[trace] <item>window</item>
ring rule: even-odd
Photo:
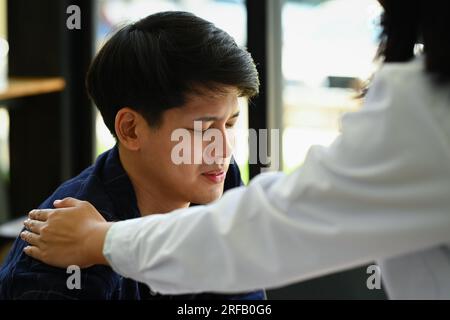
[[[9,178],[9,146],[8,142],[9,138],[9,117],[8,113],[6,109],[0,107],[0,222],[6,220],[8,213],[8,202],[9,197],[7,194],[7,189]]]
[[[284,3],[282,14],[283,37],[282,67],[284,80],[283,105],[283,170],[289,172],[302,164],[309,148],[313,145],[328,145],[339,135],[339,119],[343,113],[357,110],[360,102],[356,97],[361,84],[370,78],[376,67],[373,61],[377,48],[380,29],[378,24],[381,8],[375,0],[294,0]]]

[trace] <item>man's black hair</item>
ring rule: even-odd
[[[179,107],[185,103],[187,94],[196,92],[197,87],[220,91],[225,85],[237,88],[241,96],[250,98],[258,94],[259,83],[257,70],[250,54],[236,44],[231,36],[211,23],[188,12],[169,11],[154,14],[120,29],[108,40],[93,60],[88,72],[86,82],[88,92],[101,113],[105,123],[115,137],[114,123],[117,112],[124,107],[129,107],[142,114],[150,126],[158,126],[163,112],[170,108]]]

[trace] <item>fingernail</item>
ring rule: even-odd
[[[61,200],[56,200],[55,199],[54,204],[57,204],[61,202]]]

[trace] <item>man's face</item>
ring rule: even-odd
[[[205,204],[217,199],[222,195],[225,176],[230,163],[232,146],[232,128],[236,122],[239,114],[237,89],[227,88],[222,92],[201,91],[203,93],[190,94],[185,105],[164,112],[159,126],[155,128],[146,126],[138,158],[140,170],[148,183],[160,186],[161,191],[170,193],[170,197],[177,201],[182,201],[200,204]],[[180,164],[174,157],[181,154],[173,150],[178,145],[183,147],[182,155],[190,160]],[[203,138],[213,132],[219,134],[223,143],[217,143],[216,137],[207,141]],[[184,133],[184,138],[171,138],[174,132]]]

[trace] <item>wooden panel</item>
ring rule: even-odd
[[[65,87],[65,83],[64,79],[59,77],[53,78],[10,78],[8,86],[5,90],[0,91],[0,101],[3,100],[11,99],[28,96],[55,92],[62,91]]]

